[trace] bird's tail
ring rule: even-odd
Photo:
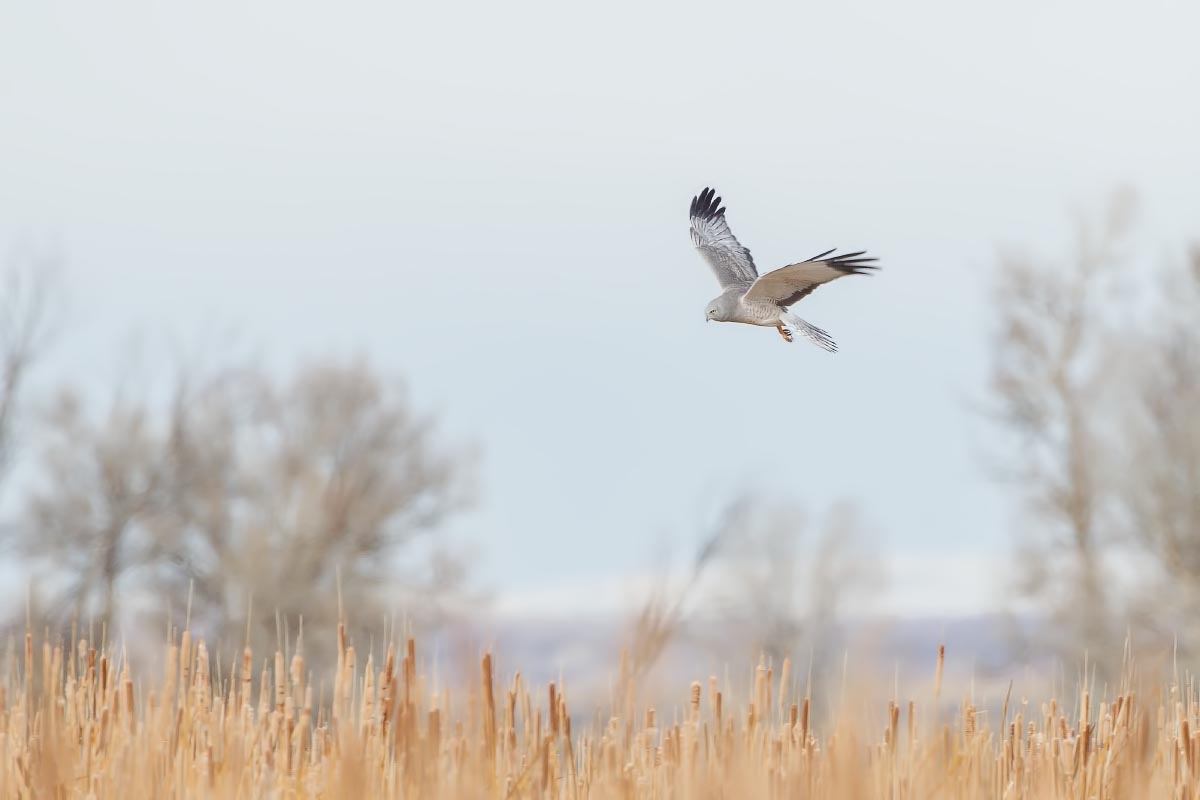
[[[828,333],[790,313],[784,313],[783,318],[788,326],[801,333],[816,345],[829,352],[837,352],[837,345]]]

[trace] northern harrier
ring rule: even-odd
[[[827,351],[836,352],[836,345],[828,333],[788,312],[788,308],[814,291],[818,286],[846,275],[863,274],[878,268],[872,263],[878,259],[864,257],[865,251],[836,255],[830,250],[802,262],[788,265],[759,276],[749,251],[737,241],[726,222],[725,211],[713,189],[706,188],[690,202],[690,233],[692,242],[713,270],[723,290],[709,305],[706,311],[707,320],[775,327],[787,342],[793,342],[792,332],[797,329],[813,342]]]

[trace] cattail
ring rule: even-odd
[[[168,648],[166,666],[165,684],[163,696],[164,704],[169,705],[173,704],[176,700],[175,682],[179,673],[179,657],[180,651],[178,646],[171,644]]]
[[[751,718],[757,724],[759,715],[768,709],[766,683],[767,685],[767,671],[760,658],[760,663],[756,669],[755,677],[754,700],[751,710]]]
[[[287,692],[286,682],[287,680],[287,674],[284,668],[284,656],[281,650],[277,650],[275,654],[274,665],[274,702],[275,712],[283,713]]]
[[[531,733],[532,717],[531,707],[532,701],[523,680],[520,679],[520,673],[518,673],[517,682],[520,688],[519,692],[521,700],[521,711],[522,723],[526,739],[527,741]]]
[[[210,707],[211,689],[209,671],[209,661],[205,642],[201,639],[197,648],[197,664],[195,673],[194,688],[197,704],[206,713]]]
[[[807,747],[809,732],[810,704],[810,698],[806,695],[803,700],[801,719],[801,732],[800,741],[802,746]]]
[[[123,690],[125,705],[125,712],[127,716],[127,725],[131,734],[136,730],[136,720],[134,702],[134,693],[133,684],[129,668],[128,661],[122,665],[121,682]]]
[[[766,673],[766,691],[761,708],[770,720],[771,709],[773,708],[772,692],[773,694],[773,674],[774,672],[772,667],[768,667]]]
[[[505,750],[510,753],[517,750],[516,733],[517,684],[514,680],[514,687],[506,691],[506,701],[502,743]]]
[[[304,703],[295,737],[296,745],[296,764],[302,764],[309,746],[310,730],[312,719],[313,694],[311,685],[305,689]]]
[[[265,659],[261,673],[260,682],[258,713],[259,720],[264,720],[270,709],[270,688],[268,667]]]
[[[31,630],[27,627],[25,634],[24,648],[25,666],[24,674],[25,678],[26,695],[30,695],[32,688],[31,683],[34,672],[33,649],[33,639]]]
[[[778,705],[780,710],[784,709],[787,702],[788,689],[791,667],[790,657],[785,657],[781,669],[779,682],[778,701]]]
[[[244,647],[242,661],[241,674],[241,706],[243,714],[248,714],[251,707],[252,699],[252,648],[248,645]]]
[[[180,667],[181,671],[180,676],[179,689],[186,705],[188,701],[191,688],[190,678],[191,660],[191,636],[190,631],[185,630],[182,636],[180,648]]]
[[[916,706],[915,702],[910,700],[908,706],[908,724],[907,728],[908,746],[911,750],[915,742],[916,738]]]
[[[401,659],[399,696],[395,698],[389,698],[389,703],[395,703],[398,707],[395,711],[397,719],[397,738],[398,746],[402,751],[410,747],[415,723],[415,708],[412,702],[412,696],[415,666],[410,655],[412,651],[412,640],[410,636],[405,653]],[[395,695],[395,688],[391,688],[390,693]]]
[[[301,702],[304,688],[303,684],[304,680],[304,659],[299,644],[293,656],[290,667],[290,678],[292,689],[291,693],[297,703]]]
[[[347,646],[345,626],[344,622],[339,621],[337,628],[337,647],[335,671],[333,685],[333,698],[331,712],[332,719],[336,722],[341,718],[343,699],[343,685],[347,652]]]
[[[368,736],[374,732],[375,684],[373,661],[373,655],[369,652],[364,671],[364,681],[362,703],[360,715],[360,727],[361,735]]]
[[[345,673],[341,686],[342,692],[342,701],[348,711],[349,705],[356,667],[356,652],[354,646],[350,645],[347,649],[344,665]]]
[[[51,647],[49,640],[43,641],[42,650],[42,678],[41,687],[43,694],[54,692],[56,682],[52,676],[54,675],[52,660]]]
[[[1178,749],[1184,756],[1184,758],[1190,772],[1194,772],[1192,739],[1190,729],[1189,721],[1186,717],[1181,720],[1178,742]]]
[[[108,706],[104,706],[101,711],[100,718],[99,732],[97,737],[97,741],[102,748],[108,744],[108,730],[110,722],[111,714],[110,710]]]
[[[1086,765],[1088,758],[1090,747],[1090,736],[1091,732],[1090,723],[1090,694],[1086,688],[1082,690],[1080,712],[1080,721],[1079,725],[1080,737],[1080,743],[1079,745],[1082,749],[1082,763]]]
[[[427,730],[430,743],[435,752],[439,749],[441,737],[441,718],[439,709],[433,707],[428,713],[428,717]]]
[[[939,644],[938,649],[937,661],[935,675],[935,700],[940,698],[942,684],[944,664],[945,654],[945,644]]]
[[[699,795],[805,797],[1010,797],[1199,799],[1195,795],[1200,764],[1200,683],[1183,673],[1173,684],[1146,687],[1163,699],[1143,709],[1128,688],[1143,677],[1123,674],[1118,694],[1105,696],[1092,715],[1092,686],[1081,687],[1074,710],[1052,700],[1006,706],[998,728],[969,692],[962,695],[960,736],[934,715],[934,728],[918,737],[917,703],[909,700],[905,748],[899,748],[902,707],[898,689],[877,709],[871,691],[860,697],[865,713],[831,717],[828,738],[812,731],[810,690],[788,696],[785,677],[793,675],[786,659],[777,674],[760,659],[749,690],[741,680],[744,704],[725,708],[716,677],[710,677],[711,719],[701,714],[702,681],[687,682],[687,704],[659,719],[654,705],[624,713],[624,691],[612,693],[612,710],[596,708],[593,725],[573,718],[562,678],[548,687],[550,705],[539,706],[519,671],[497,692],[494,655],[485,653],[457,717],[452,711],[449,687],[416,672],[413,647],[388,646],[384,663],[355,673],[353,648],[345,643],[336,676],[305,672],[298,639],[296,653],[263,658],[258,700],[252,693],[253,652],[246,645],[239,659],[210,660],[203,638],[164,643],[166,669],[136,693],[137,663],[109,643],[95,647],[72,632],[71,646],[42,648],[39,675],[24,673],[18,639],[0,676],[0,783],[21,795],[40,796],[42,784],[82,796],[199,794],[216,797],[226,794],[348,797],[375,794],[420,797],[690,797]],[[864,732],[857,720],[883,716],[883,725]]]
[[[385,659],[385,665],[380,678],[381,727],[381,731],[386,734],[389,728],[393,702],[393,680],[395,653],[393,644],[389,642]]]
[[[485,744],[487,757],[490,764],[494,759],[496,754],[496,729],[492,657],[490,653],[484,653],[481,665],[481,675],[484,703],[483,716]]]

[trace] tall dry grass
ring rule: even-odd
[[[631,670],[621,667],[607,708],[575,708],[562,684],[531,687],[518,672],[502,679],[491,654],[483,655],[474,684],[450,689],[428,672],[412,639],[390,643],[380,658],[358,652],[340,628],[335,673],[319,680],[308,674],[301,648],[257,662],[249,648],[224,668],[187,631],[166,647],[164,673],[135,676],[119,651],[81,640],[65,648],[27,633],[0,686],[0,797],[42,798],[301,797],[541,798],[638,797],[965,798],[1196,798],[1200,749],[1200,694],[1194,681],[1177,679],[1137,688],[1132,673],[1112,692],[1085,685],[1070,697],[1030,703],[1011,697],[990,713],[965,698],[953,712],[939,711],[941,697],[960,696],[942,684],[943,654],[939,653],[922,698],[893,697],[876,705],[866,700],[871,690],[855,694],[823,725],[815,724],[811,688],[793,692],[794,671],[786,661],[777,670],[761,662],[742,692],[720,681],[679,679],[679,705],[667,711],[639,706]]]

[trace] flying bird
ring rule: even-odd
[[[786,342],[793,342],[793,332],[798,331],[826,351],[835,352],[837,347],[828,333],[790,313],[788,308],[809,295],[819,286],[846,275],[868,274],[868,270],[878,269],[864,251],[836,255],[830,250],[804,261],[788,265],[759,276],[749,250],[738,242],[725,219],[725,209],[712,188],[706,188],[692,200],[690,210],[690,235],[693,244],[715,273],[723,291],[706,308],[707,321],[731,322],[775,327]]]

